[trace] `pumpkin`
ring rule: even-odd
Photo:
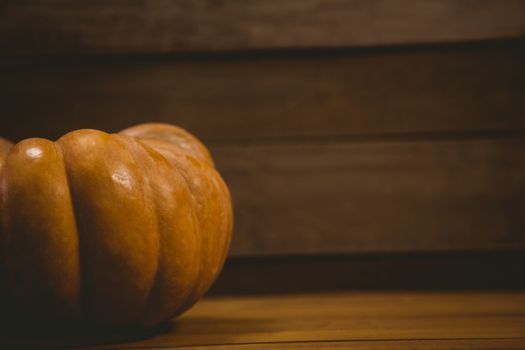
[[[55,142],[40,138],[26,139],[14,145],[0,138],[0,278],[1,282],[0,297],[9,314],[23,322],[46,321],[87,324],[108,328],[135,327],[151,327],[182,313],[194,304],[208,289],[219,274],[228,251],[232,228],[232,208],[229,192],[204,145],[183,129],[169,124],[142,124],[114,134],[88,129],[76,130],[65,135]]]

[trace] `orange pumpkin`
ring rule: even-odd
[[[68,133],[55,142],[39,138],[26,139],[14,145],[0,138],[0,262],[1,298],[11,313],[26,321],[42,320],[89,323],[108,328],[127,327],[152,327],[187,310],[208,290],[222,268],[230,242],[232,227],[232,210],[229,192],[217,171],[207,150],[196,138],[180,128],[165,124],[142,124],[112,135],[96,130],[79,130]]]

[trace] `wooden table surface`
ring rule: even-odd
[[[101,344],[83,349],[204,349],[208,350],[225,349],[401,349],[525,349],[525,292],[345,292],[333,293],[271,296],[213,297],[206,298],[179,319],[171,323],[162,331],[152,336],[139,340]]]
[[[274,296],[220,297],[204,299],[189,312],[170,326],[167,332],[142,341],[115,345],[107,348],[167,348],[186,347],[192,349],[307,349],[344,348],[367,349],[409,349],[413,348],[428,349],[491,349],[495,348],[516,349],[525,349],[525,293],[437,292],[363,292],[349,293]]]

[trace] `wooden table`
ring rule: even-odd
[[[267,349],[481,349],[525,349],[525,292],[343,292],[293,295],[208,297],[204,299],[179,319],[170,323],[161,331],[134,341],[123,341],[115,338],[103,340],[92,338],[83,340],[83,344],[98,344],[83,349],[201,349],[205,350],[224,349],[242,350]],[[50,347],[75,344],[75,339],[69,337],[65,343],[56,338],[45,342]],[[13,347],[13,338],[8,345],[4,336],[4,346]]]
[[[103,341],[95,338],[83,339],[82,344],[99,344],[82,349],[201,349],[205,350],[224,349],[242,350],[267,349],[482,349],[525,349],[525,292],[345,292],[332,293],[268,296],[246,296],[210,297],[203,300],[187,313],[154,335],[144,336],[142,340],[122,341],[115,338]],[[48,340],[40,344],[52,347],[76,344],[74,339],[70,337],[64,342],[57,338]],[[13,339],[4,338],[0,348],[13,348]],[[33,342],[25,339],[26,344]]]

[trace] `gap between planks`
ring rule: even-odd
[[[453,339],[449,340],[437,339],[413,340],[379,340],[357,341],[293,342],[265,343],[239,344],[225,344],[197,346],[163,347],[135,348],[121,349],[124,350],[141,350],[160,349],[167,350],[171,349],[194,350],[220,350],[224,349],[239,350],[265,350],[286,349],[290,350],[301,349],[314,349],[318,350],[329,349],[375,350],[406,350],[410,349],[431,350],[447,350],[451,349],[460,350],[490,350],[494,349],[509,350],[522,350],[525,346],[525,338],[517,338],[513,339]]]

